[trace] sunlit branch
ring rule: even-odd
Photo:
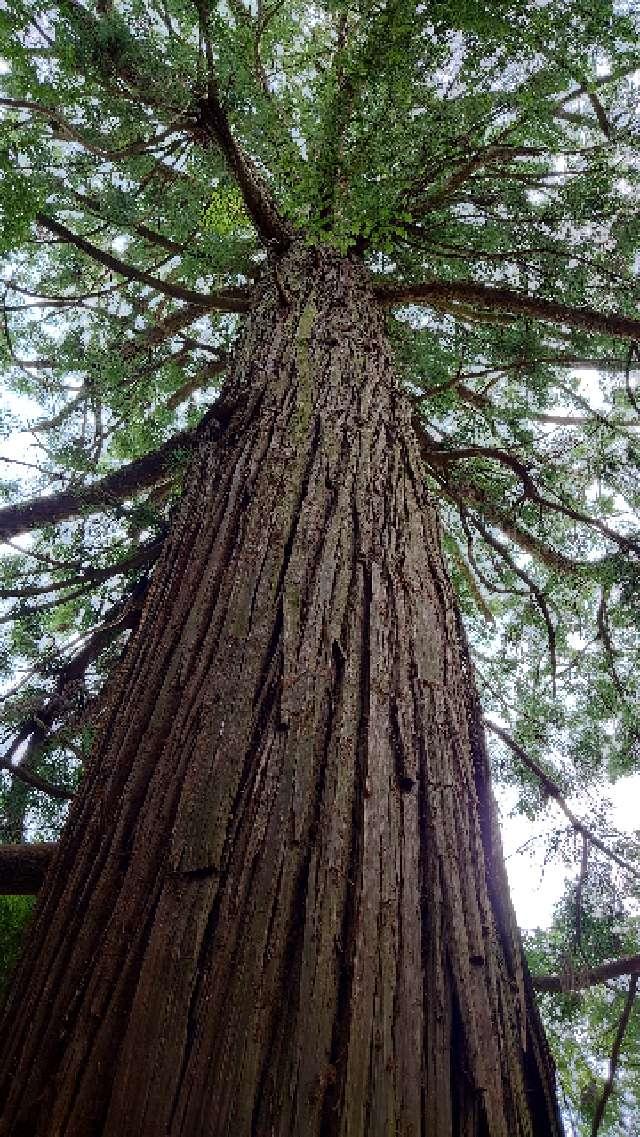
[[[293,234],[289,225],[282,217],[264,179],[241,145],[235,138],[217,93],[211,91],[200,103],[196,122],[200,139],[205,145],[208,139],[217,145],[222,153],[242,195],[246,209],[258,232],[264,240],[273,241],[280,246],[287,245]]]
[[[202,143],[213,142],[217,145],[229,169],[234,176],[248,213],[262,238],[282,246],[288,243],[292,235],[291,227],[280,214],[274,198],[264,178],[253,160],[235,137],[222,101],[216,73],[210,26],[210,16],[208,0],[194,0],[199,20],[200,34],[204,43],[207,75],[206,94],[199,102],[195,122],[196,135]]]

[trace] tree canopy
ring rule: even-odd
[[[4,841],[55,838],[100,717],[102,687],[136,622],[203,419],[225,421],[223,377],[264,263],[296,236],[364,258],[383,304],[433,496],[439,503],[444,543],[472,647],[498,780],[516,787],[522,811],[536,818],[554,801],[564,813],[548,853],[575,867],[552,927],[529,943],[533,971],[547,975],[544,1011],[575,1133],[622,1133],[640,1102],[637,1011],[632,1008],[640,951],[638,917],[640,845],[611,830],[606,785],[639,769],[640,599],[640,373],[638,15],[632,4],[580,0],[324,2],[209,0],[12,1],[0,15],[0,179],[3,407],[0,428],[15,441],[1,462],[0,565]],[[25,905],[12,900],[0,911],[10,930]]]

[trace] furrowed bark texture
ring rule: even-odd
[[[225,395],[240,408],[214,444],[204,443],[134,638],[115,684],[101,739],[58,850],[7,1010],[1,1137],[506,1137],[558,1135],[552,1066],[532,998],[508,896],[473,680],[407,410],[394,380],[382,315],[358,265],[328,252],[292,249],[265,287],[250,318]]]

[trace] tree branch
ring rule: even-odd
[[[0,541],[46,525],[53,524],[84,513],[109,508],[143,489],[153,486],[167,471],[175,461],[176,455],[180,450],[191,450],[196,444],[200,436],[200,427],[177,434],[157,450],[131,462],[93,483],[49,495],[44,495],[0,509]]]
[[[588,826],[577,818],[568,805],[559,786],[507,731],[489,718],[485,717],[485,726],[505,743],[524,765],[537,777],[548,796],[554,799],[573,827],[593,845],[627,872],[640,878],[640,870],[624,860],[606,846]]]
[[[233,135],[227,117],[217,94],[211,90],[200,104],[197,122],[201,141],[213,140],[219,148],[229,168],[233,174],[244,201],[248,213],[259,234],[267,241],[275,241],[279,246],[288,244],[292,236],[292,229],[281,216],[266,183],[243,148]]]
[[[240,400],[228,404],[219,399],[205,415],[197,427],[178,433],[153,452],[135,460],[91,484],[49,495],[44,495],[0,509],[0,542],[45,525],[56,523],[81,514],[104,510],[144,489],[152,487],[170,470],[179,452],[193,450],[205,437],[218,438],[240,405]]]
[[[206,295],[159,278],[124,262],[73,232],[60,222],[41,212],[36,215],[37,223],[63,240],[75,246],[96,262],[101,264],[126,279],[135,281],[171,297],[199,307],[205,311],[216,310],[228,312],[245,312],[250,308],[252,299],[250,291],[238,288],[225,289]]]
[[[64,787],[49,782],[25,768],[20,764],[13,764],[0,757],[0,770],[7,772],[13,777],[30,787],[46,794],[51,797],[61,800],[69,800],[74,796],[73,792]]]
[[[554,993],[568,993],[596,985],[626,975],[635,975],[640,974],[640,954],[621,958],[592,968],[576,971],[570,974],[540,974],[532,976],[534,988],[539,991]]]
[[[33,895],[39,890],[43,882],[56,845],[52,842],[41,843],[0,845],[0,894],[9,895]]]
[[[496,461],[512,470],[522,483],[524,497],[545,509],[559,513],[591,528],[596,529],[626,552],[633,550],[640,555],[640,544],[631,538],[612,529],[604,522],[562,502],[556,502],[541,493],[524,463],[508,451],[498,447],[478,446],[463,448],[438,448],[438,443],[424,430],[424,436],[430,448],[431,461],[437,464],[444,464],[477,457]]]
[[[636,995],[638,980],[638,976],[635,972],[630,978],[627,996],[619,1022],[610,1057],[608,1077],[604,1085],[601,1097],[596,1106],[592,1126],[591,1137],[597,1137],[608,1100],[613,1090],[615,1077],[621,1050]]]
[[[603,313],[588,307],[574,306],[505,288],[484,285],[471,281],[453,281],[445,282],[432,280],[414,284],[408,283],[391,284],[374,283],[374,292],[381,304],[388,307],[441,301],[448,303],[467,302],[486,310],[507,312],[557,324],[561,324],[618,338],[635,341],[640,339],[640,319],[614,314]]]
[[[2,97],[0,101],[0,106],[30,111],[34,114],[44,118],[53,126],[58,126],[62,138],[76,143],[95,156],[113,162],[126,158],[146,153],[175,133],[181,127],[171,125],[149,140],[140,140],[115,150],[110,150],[94,143],[74,124],[67,119],[61,112],[32,100]]]

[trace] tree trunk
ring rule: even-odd
[[[142,617],[115,683],[98,745],[48,878],[9,1004],[4,1032],[2,1137],[545,1137],[560,1133],[551,1062],[533,1000],[508,896],[473,680],[404,398],[394,379],[381,311],[358,264],[330,252],[294,248],[271,274],[249,319],[224,399],[240,405],[216,443],[203,444]]]

